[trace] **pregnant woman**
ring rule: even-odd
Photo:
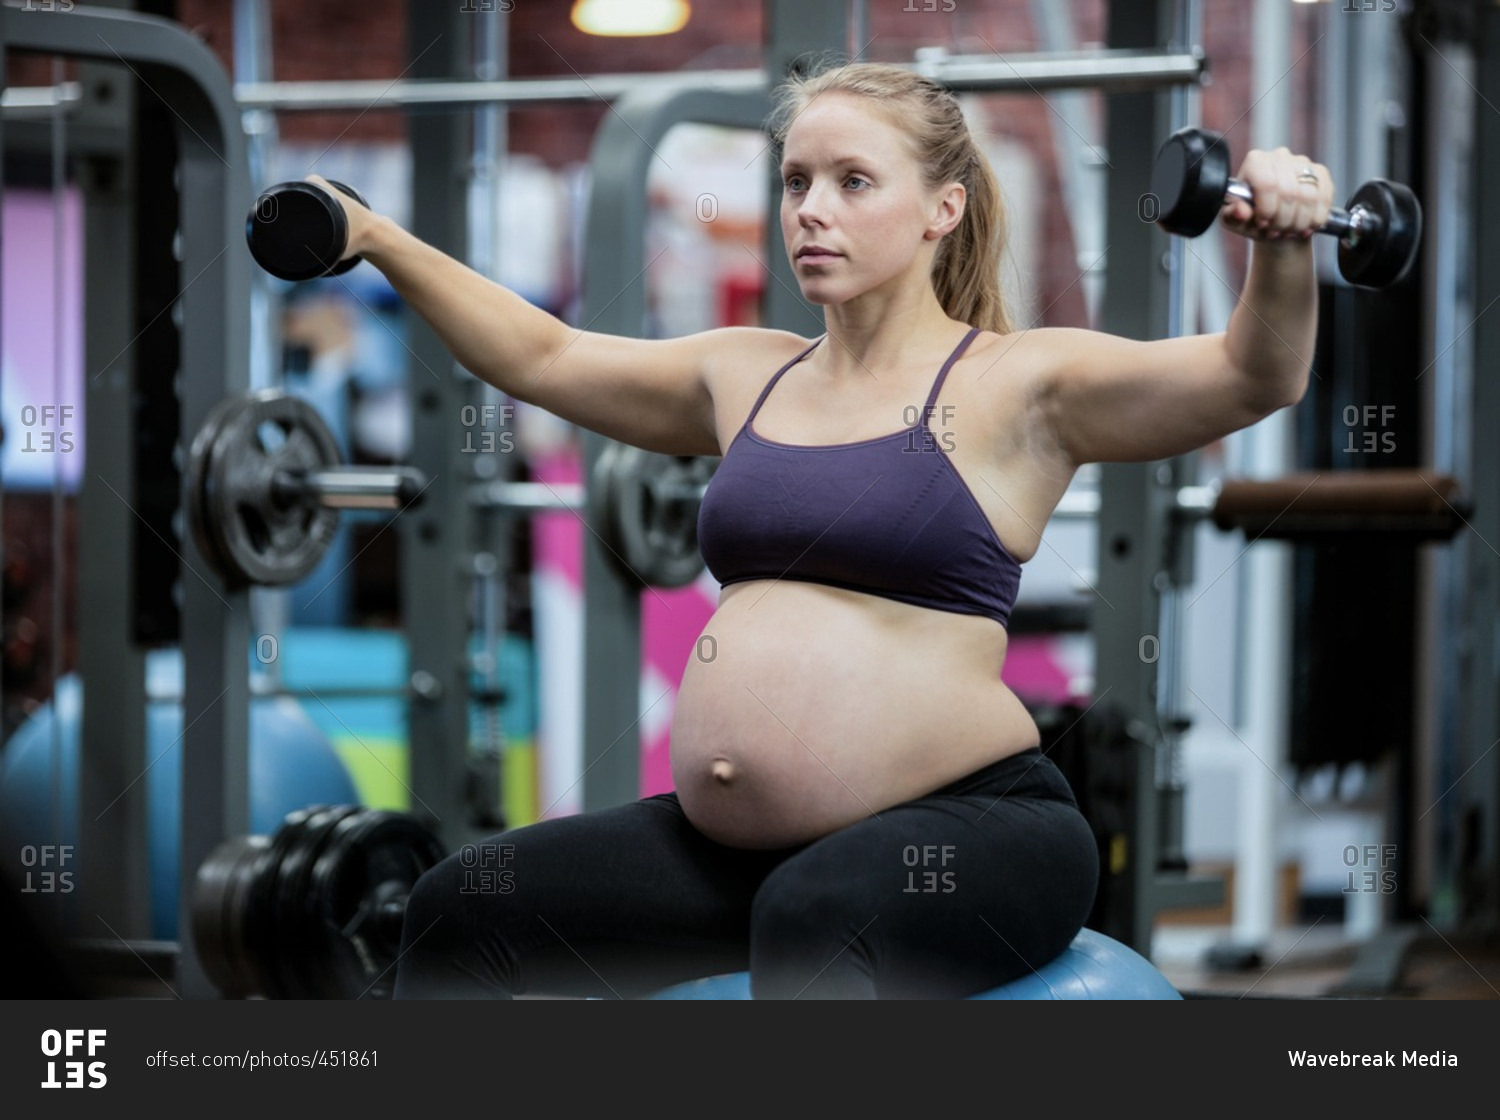
[[[419,881],[406,913],[397,998],[506,998],[521,993],[634,997],[687,978],[749,968],[754,998],[930,998],[974,995],[1038,968],[1065,950],[1090,912],[1099,876],[1094,839],[1060,770],[1040,752],[1038,727],[1000,677],[1021,566],[1037,551],[1046,522],[1081,463],[1156,460],[1203,446],[1301,399],[1315,340],[1316,284],[1309,236],[1326,219],[1334,191],[1327,170],[1285,150],[1249,152],[1240,170],[1256,201],[1226,203],[1223,223],[1256,241],[1241,300],[1224,333],[1142,342],[1077,329],[1018,329],[1008,321],[997,286],[1005,223],[996,181],[949,92],[902,68],[857,63],[788,82],[775,120],[784,242],[804,297],[824,309],[824,333],[813,340],[774,330],[734,327],[671,340],[636,340],[575,330],[345,197],[350,248],[380,269],[466,368],[507,394],[614,439],[666,454],[724,456],[700,510],[700,548],[723,593],[705,632],[715,656],[688,660],[670,736],[675,791],[612,808],[536,823],[488,839],[490,852],[451,856]],[[504,892],[474,893],[474,864],[508,869]]]

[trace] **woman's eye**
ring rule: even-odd
[[[846,181],[846,185],[865,187],[869,185],[867,180],[860,176],[850,176]]]
[[[803,181],[801,177],[797,176],[792,176],[787,178],[784,182],[786,189],[793,190],[799,190],[803,189]]]

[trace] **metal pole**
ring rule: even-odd
[[[1233,940],[1238,947],[1265,947],[1274,930],[1278,853],[1278,804],[1283,786],[1280,776],[1287,756],[1288,650],[1290,636],[1291,550],[1286,544],[1273,542],[1246,555],[1240,592],[1248,608],[1240,615],[1249,623],[1240,645],[1245,654],[1246,702],[1241,732],[1250,749],[1241,757],[1239,822],[1235,856]],[[1287,141],[1291,107],[1288,68],[1291,63],[1291,8],[1278,0],[1258,0],[1254,9],[1252,147],[1270,149]],[[1242,471],[1246,476],[1273,477],[1286,473],[1290,447],[1290,413],[1282,409],[1245,432]]]
[[[335,109],[453,108],[471,105],[613,100],[632,92],[666,86],[727,91],[762,91],[769,85],[764,70],[685,71],[666,74],[600,74],[587,77],[474,81],[377,80],[240,83],[235,90],[236,101],[243,107],[293,112]],[[951,56],[936,60],[895,64],[919,71],[955,91],[1022,92],[1075,88],[1098,89],[1105,92],[1140,91],[1200,81],[1207,65],[1202,54],[1194,51],[1104,50],[1087,52],[1039,52],[1009,56],[989,55]]]

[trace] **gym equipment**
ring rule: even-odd
[[[218,846],[198,871],[192,903],[194,939],[207,976],[225,996],[263,995],[272,998],[390,999],[406,901],[418,878],[446,855],[436,836],[409,815],[348,805],[318,805],[290,812],[274,835],[235,836]]]
[[[1212,485],[1181,487],[1168,512],[1183,523],[1209,519],[1222,531],[1242,530],[1250,541],[1264,539],[1304,542],[1344,540],[1407,546],[1414,542],[1449,539],[1462,528],[1474,509],[1456,477],[1428,470],[1382,469],[1291,473],[1274,479],[1231,479]],[[1099,494],[1080,492],[1067,494],[1055,509],[1052,520],[1089,520],[1099,515]]]
[[[79,834],[79,722],[83,691],[76,674],[60,678],[51,701],[42,705],[9,739],[0,766],[0,819],[9,835],[31,841],[75,845]],[[296,701],[288,697],[253,697],[249,709],[249,790],[250,828],[269,831],[290,811],[310,803],[353,801],[357,795],[353,782],[334,748]],[[179,827],[181,801],[182,713],[178,703],[147,704],[146,760],[155,760],[144,775],[148,809],[147,836],[152,932],[159,939],[177,936]],[[62,822],[55,821],[51,788],[53,734],[61,742]],[[176,650],[152,652],[147,674],[168,673],[180,660]],[[56,896],[66,906],[73,896]]]
[[[337,442],[317,411],[302,399],[270,390],[226,399],[213,409],[193,441],[189,459],[189,520],[200,551],[231,586],[293,584],[316,568],[334,539],[341,509],[402,509],[418,500],[427,483],[420,471],[409,467],[375,468],[341,466]],[[542,495],[514,502],[512,493],[528,484],[500,483],[475,488],[474,504],[533,509],[585,509],[593,525],[609,548],[623,576],[643,586],[678,587],[691,582],[704,567],[697,545],[697,511],[718,460],[706,457],[660,455],[618,443],[597,464],[587,497]]]
[[[672,588],[690,584],[704,568],[697,542],[697,513],[708,483],[716,469],[716,458],[657,455],[628,444],[612,443],[598,458],[587,493],[590,521],[608,547],[623,579],[644,585]]]
[[[1344,210],[1333,208],[1319,232],[1337,236],[1340,273],[1352,284],[1375,289],[1400,281],[1414,261],[1422,230],[1422,210],[1413,192],[1405,185],[1382,179],[1372,179],[1359,186]],[[1229,197],[1253,203],[1253,195],[1247,184],[1230,176],[1228,148],[1220,134],[1191,127],[1177,130],[1160,148],[1153,169],[1150,191],[1161,207],[1155,223],[1168,232],[1188,237],[1198,237],[1210,227]]]
[[[268,273],[291,282],[342,275],[362,261],[358,256],[339,261],[347,245],[348,223],[342,205],[325,190],[307,181],[288,181],[273,185],[260,195],[246,218],[246,239],[253,258]],[[362,194],[341,182],[327,180],[339,190],[368,206]]]
[[[1057,958],[1024,976],[993,989],[966,998],[974,1000],[1177,1000],[1183,997],[1149,961],[1120,942],[1086,927]],[[661,1000],[706,999],[742,1000],[751,998],[748,972],[739,972],[685,982],[655,993],[649,998]]]
[[[325,556],[339,526],[339,510],[348,508],[401,509],[417,500],[427,482],[415,468],[343,468],[335,437],[316,410],[304,400],[269,390],[226,399],[212,410],[193,441],[189,458],[189,522],[200,550],[230,585],[290,585],[307,576]]]
[[[1344,538],[1356,533],[1373,535],[1380,543],[1407,547],[1416,542],[1452,538],[1472,513],[1471,503],[1462,495],[1459,481],[1453,476],[1414,470],[1295,472],[1270,480],[1237,479],[1224,482],[1213,511],[1213,521],[1220,530],[1242,529],[1250,540],[1265,537],[1306,542]]]

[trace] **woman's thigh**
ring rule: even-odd
[[[951,998],[974,994],[1019,977],[1057,957],[1075,937],[1092,908],[1098,881],[1097,843],[1060,770],[1034,748],[991,765],[928,796],[895,806],[821,839],[783,861],[763,882],[752,912],[752,981],[757,997],[829,994],[872,994],[878,998]]]
[[[733,849],[708,840],[688,822],[674,794],[663,794],[621,806],[532,824],[462,848],[421,878],[408,904],[396,988],[397,998],[504,997],[518,993],[633,997],[681,980],[748,967],[749,906],[763,878],[790,853]]]

